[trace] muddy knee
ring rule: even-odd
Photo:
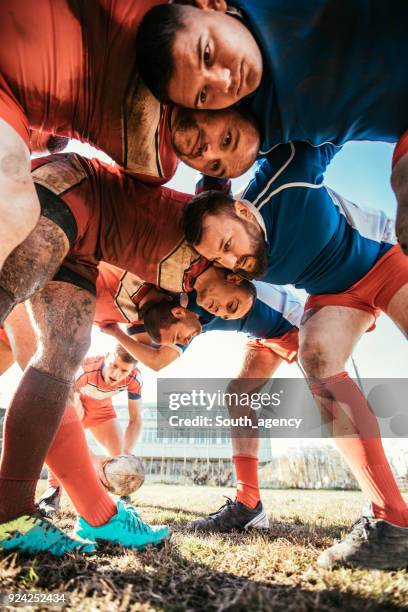
[[[316,338],[314,339],[306,340],[300,345],[298,358],[307,375],[314,378],[320,378],[326,376],[329,366],[330,368],[331,359],[326,346],[321,340]]]

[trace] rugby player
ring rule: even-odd
[[[131,5],[123,0],[111,2],[91,0],[85,3],[66,0],[56,3],[52,0],[29,1],[25,0],[5,0],[0,8],[0,36],[2,43],[0,58],[0,210],[3,221],[0,230],[0,270],[6,257],[34,228],[40,213],[39,203],[30,175],[30,143],[29,130],[87,140],[131,171],[143,174],[146,178],[165,182],[174,172],[177,162],[168,139],[162,137],[166,133],[167,109],[163,109],[141,82],[135,70],[135,34],[145,12],[161,0],[143,0]],[[6,213],[12,201],[13,214]]]
[[[219,109],[232,105],[249,96],[245,103],[257,120],[262,136],[261,151],[268,152],[272,146],[292,140],[305,140],[317,145],[328,142],[339,145],[351,140],[376,140],[396,142],[403,136],[399,147],[401,154],[407,151],[408,141],[408,118],[405,101],[408,94],[408,83],[401,57],[408,57],[408,44],[405,25],[408,20],[408,4],[403,0],[394,1],[391,8],[381,0],[359,3],[349,0],[326,0],[322,2],[246,0],[193,0],[188,3],[164,5],[152,9],[146,13],[137,34],[137,62],[139,73],[156,97],[161,100],[196,109]],[[395,166],[392,182],[398,200],[397,233],[404,252],[408,255],[408,155],[403,169],[402,162]]]
[[[113,351],[103,356],[91,356],[85,358],[75,380],[76,398],[75,405],[84,428],[90,430],[93,436],[105,450],[108,457],[131,453],[141,431],[141,401],[142,379],[140,371],[136,366],[137,360],[118,344]],[[38,504],[40,509],[45,516],[51,517],[59,510],[62,488],[54,474],[50,471],[48,479],[49,488],[41,497]],[[126,431],[123,433],[111,398],[127,390],[129,419]],[[103,484],[108,485],[101,468],[98,472]],[[130,502],[129,496],[121,496],[121,500]],[[98,456],[93,457],[98,462]]]
[[[242,380],[248,380],[251,387],[254,381],[257,387],[273,375],[284,360],[290,363],[296,361],[298,346],[298,329],[303,311],[303,303],[287,289],[260,282],[252,283],[224,269],[211,266],[195,280],[194,291],[188,294],[188,301],[185,307],[164,301],[154,309],[143,325],[130,325],[126,333],[116,324],[106,326],[101,329],[111,335],[144,364],[158,371],[179,357],[190,344],[191,339],[197,336],[200,328],[202,333],[214,330],[243,332],[250,336],[239,375],[230,386],[230,390],[238,388],[242,392]],[[228,502],[217,512],[190,525],[196,531],[228,532],[234,529],[263,528],[268,527],[269,522],[261,501],[258,480],[258,461],[259,441],[252,429],[244,428],[239,432],[232,428],[233,461],[236,473],[237,487],[236,499]],[[145,336],[146,330],[154,342],[151,346]],[[232,415],[233,407],[229,407]]]
[[[349,464],[363,491],[371,502],[370,508],[343,542],[322,554],[318,562],[326,567],[338,564],[372,565],[381,568],[405,566],[408,552],[408,508],[399,491],[383,450],[377,424],[364,396],[345,371],[345,363],[362,334],[373,326],[380,311],[385,312],[404,333],[408,334],[408,262],[396,241],[392,221],[381,211],[367,211],[346,200],[323,184],[323,173],[337,148],[330,144],[314,147],[306,143],[289,143],[276,147],[264,160],[240,200],[210,192],[195,197],[186,208],[184,220],[187,240],[206,258],[246,276],[255,277],[274,284],[291,284],[310,293],[300,331],[299,359],[311,382],[311,389],[322,411],[332,414],[336,428],[335,442]],[[341,437],[340,404],[347,406],[359,437]]]
[[[0,270],[8,254],[33,230],[40,213],[39,203],[30,175],[30,143],[29,130],[87,141],[102,150],[123,167],[150,182],[163,183],[173,176],[177,166],[177,159],[171,143],[168,107],[160,105],[138,76],[135,66],[136,50],[136,33],[141,19],[146,11],[164,0],[141,0],[130,5],[126,0],[91,0],[85,3],[67,0],[56,3],[52,0],[4,0],[0,10],[0,37],[3,43],[0,55],[0,212],[3,222],[0,231]],[[13,215],[9,214],[9,202],[13,203]]]
[[[5,525],[12,519],[33,514],[35,485],[49,446],[56,432],[68,398],[73,378],[89,346],[90,332],[95,310],[95,284],[98,260],[103,259],[132,272],[145,280],[170,291],[178,292],[187,289],[191,280],[207,263],[184,242],[181,221],[182,208],[189,196],[165,188],[145,185],[119,169],[75,155],[62,154],[34,160],[33,178],[42,207],[42,215],[34,231],[9,257],[0,277],[0,287],[9,300],[1,305],[0,314],[2,322],[14,304],[30,297],[30,306],[34,319],[39,348],[25,372],[5,418],[3,450],[0,472],[0,525]],[[142,292],[148,290],[139,282]]]

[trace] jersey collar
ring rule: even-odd
[[[245,204],[253,215],[260,226],[264,234],[265,242],[268,243],[268,236],[264,220],[261,214],[258,209],[254,206],[252,202],[248,201],[249,200],[242,199],[241,201]]]

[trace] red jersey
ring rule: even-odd
[[[101,260],[128,271],[147,282],[169,291],[176,292],[191,290],[193,280],[209,263],[185,242],[182,226],[182,216],[185,203],[193,196],[163,187],[144,184],[118,167],[113,167],[94,159],[90,160],[75,154],[61,154],[32,160],[33,181],[55,194],[67,205],[76,221],[77,236],[63,265],[94,281],[97,274],[97,264]]]
[[[1,342],[6,345],[10,350],[11,348],[10,341],[6,332],[3,326],[0,326],[0,342]]]
[[[142,380],[139,369],[136,366],[127,377],[121,380],[113,383],[106,383],[102,374],[104,364],[105,356],[93,356],[85,358],[76,379],[75,385],[81,396],[81,400],[89,398],[93,400],[104,402],[121,392],[127,390],[129,399],[137,400],[141,398]]]
[[[167,119],[168,110],[159,103],[141,81],[134,70],[136,51],[135,43],[137,28],[145,13],[163,0],[19,0],[2,0],[0,7],[0,117],[12,126],[29,146],[29,128],[47,133],[59,134],[88,141],[105,152],[129,171],[141,174],[149,181],[166,182],[175,172],[177,161],[171,145]]]
[[[99,274],[96,283],[96,308],[94,320],[94,324],[100,325],[111,323],[139,323],[138,303],[145,295],[151,285],[145,283],[137,277],[121,269],[102,262],[99,264]]]

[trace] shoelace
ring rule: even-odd
[[[362,534],[366,540],[368,539],[371,525],[370,521],[366,516],[361,516],[352,526],[351,531],[349,535],[352,540],[358,540]]]
[[[136,510],[132,507],[127,507],[126,512],[125,525],[128,530],[133,532],[137,531],[141,531],[145,533],[149,533],[153,531],[152,530],[149,525],[145,524],[139,516]]]
[[[213,517],[218,515],[222,513],[225,509],[230,508],[230,506],[234,505],[234,501],[230,498],[226,496],[224,496],[226,500],[226,502],[216,511],[209,514],[210,517]]]

